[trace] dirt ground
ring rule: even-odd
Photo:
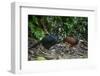
[[[30,39],[29,37],[28,42],[28,59],[29,61],[40,60],[50,60],[55,59],[53,60],[62,59],[75,59],[79,58],[77,59],[82,58],[88,58],[88,49],[87,42],[86,41],[80,42],[75,46],[71,47],[70,46],[68,43],[65,43],[61,42],[57,44],[54,45],[48,49],[45,49],[41,43],[34,48],[30,48],[31,45],[32,47],[32,45],[37,43],[38,42],[34,39]]]

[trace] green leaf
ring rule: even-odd
[[[40,56],[35,59],[42,61],[40,60],[46,60],[44,57]]]

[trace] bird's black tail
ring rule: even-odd
[[[29,47],[28,49],[30,49],[34,48],[41,43],[41,41]]]

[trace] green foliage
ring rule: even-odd
[[[65,30],[67,35],[73,35],[78,37],[79,38],[87,40],[88,28],[88,18],[86,17],[69,17],[65,19],[67,20],[64,22],[64,24]]]
[[[41,61],[42,60],[46,60],[44,57],[40,56],[39,56],[35,59]]]
[[[31,36],[37,38],[35,39],[41,40],[45,35],[44,36],[44,31],[38,26],[36,25],[38,25],[37,18],[33,16],[32,15],[32,19],[29,19],[29,24],[28,25],[30,29],[31,32],[28,34],[31,34]]]
[[[65,37],[68,36],[74,36],[80,39],[82,39],[87,40],[88,38],[88,18],[86,17],[78,17],[74,16],[76,17],[66,16],[37,16],[29,15],[28,18],[28,34],[29,34],[28,36],[32,37],[38,40],[41,40],[45,35],[45,34],[49,33],[50,35],[50,33],[57,34],[61,40]]]

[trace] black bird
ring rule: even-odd
[[[46,49],[50,49],[49,48],[57,43],[58,43],[59,37],[58,36],[53,34],[48,34],[50,35],[46,35],[42,40],[35,44],[31,47],[29,48],[34,48],[41,43]]]

